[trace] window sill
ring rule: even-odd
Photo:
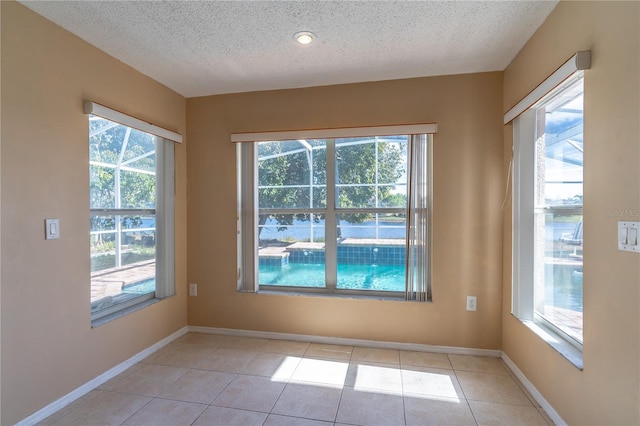
[[[296,296],[320,297],[344,299],[375,300],[388,301],[405,302],[404,295],[397,295],[395,294],[391,295],[369,294],[339,293],[332,293],[324,291],[316,291],[274,290],[267,289],[269,290],[260,290],[252,294],[269,295]]]
[[[518,318],[523,324],[555,350],[578,369],[583,372],[583,352],[567,341],[557,333],[530,320],[523,320]]]
[[[148,299],[136,304],[122,309],[110,314],[91,320],[91,328],[95,328],[136,311],[147,307],[156,303],[162,300],[157,298],[151,298],[153,299]]]

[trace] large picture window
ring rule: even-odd
[[[514,312],[519,318],[532,321],[580,348],[583,340],[583,164],[584,150],[583,127],[583,71],[578,71],[528,109],[514,121],[514,191],[515,209],[514,222]]]
[[[428,238],[430,135],[398,135],[257,140],[241,144],[239,150],[240,223],[239,288],[246,291],[273,290],[394,295],[423,300],[428,299]]]
[[[162,138],[95,115],[89,115],[90,235],[91,279],[91,314],[93,321],[157,298],[173,295],[173,143]]]

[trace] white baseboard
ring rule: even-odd
[[[556,426],[566,426],[567,424],[536,388],[510,358],[503,351],[502,355],[502,359],[508,367],[520,381],[527,390],[554,423]]]
[[[216,334],[260,338],[298,341],[302,341],[314,343],[369,347],[374,348],[394,349],[440,353],[464,355],[472,355],[499,358],[502,356],[502,352],[498,350],[479,349],[458,347],[429,345],[423,344],[404,343],[358,339],[305,335],[271,332],[242,330],[195,326],[187,326],[190,332],[209,334]]]
[[[186,326],[172,334],[105,372],[69,393],[26,418],[17,423],[17,426],[22,426],[33,425],[43,420],[74,401],[88,393],[107,381],[111,379],[164,346],[180,337],[188,332],[188,328]]]

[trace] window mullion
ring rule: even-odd
[[[326,286],[329,291],[335,291],[337,284],[337,227],[338,221],[336,215],[336,182],[335,139],[326,139],[326,194],[327,198],[326,207],[327,205],[325,220],[325,280]]]

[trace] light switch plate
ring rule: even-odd
[[[59,219],[45,219],[45,239],[49,240],[52,239],[60,239]]]
[[[618,249],[622,251],[640,252],[640,246],[638,245],[640,234],[640,222],[618,221]]]

